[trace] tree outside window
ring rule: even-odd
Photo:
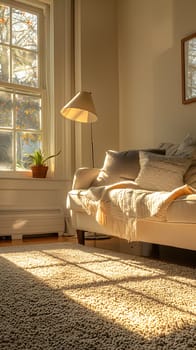
[[[7,171],[28,170],[28,165],[26,162],[26,153],[30,153],[37,149],[42,148],[43,139],[42,112],[42,98],[40,52],[40,12],[25,6],[25,4],[22,9],[16,2],[11,5],[9,5],[0,0],[0,171]]]

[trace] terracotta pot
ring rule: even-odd
[[[47,173],[48,169],[48,166],[33,166],[31,167],[32,173],[32,177],[35,178],[46,178]]]

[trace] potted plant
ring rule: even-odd
[[[35,150],[32,154],[28,154],[27,156],[28,160],[30,163],[30,167],[32,171],[32,177],[35,178],[45,178],[47,174],[48,169],[47,162],[50,159],[59,155],[61,151],[60,151],[57,153],[49,156],[45,156],[42,150],[40,148],[39,150]]]

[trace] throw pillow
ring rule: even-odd
[[[192,157],[192,161],[191,165],[186,172],[184,176],[184,182],[189,185],[195,188],[196,188],[196,138],[194,138],[189,134],[187,134],[183,141],[179,146],[177,152],[177,154],[185,157],[187,156],[189,157],[191,156]]]
[[[135,181],[140,187],[148,190],[161,191],[171,191],[176,188],[181,186],[184,184],[183,180],[183,176],[191,163],[191,159],[173,156],[163,156],[147,152],[140,151],[139,155],[140,157],[140,171]]]
[[[164,142],[160,144],[159,147],[161,149],[165,149],[165,154],[171,156],[175,155],[178,149],[179,145],[177,144],[172,143],[168,142]]]
[[[187,134],[183,141],[179,144],[178,149],[177,147],[176,155],[180,155],[185,157],[186,156],[192,156],[196,154],[196,139],[195,139],[189,134]]]
[[[135,180],[138,174],[140,169],[139,158],[139,150],[134,150],[122,151],[118,152],[113,150],[107,150],[103,166],[98,175],[91,185],[92,186],[104,186],[119,182],[126,180]],[[155,149],[149,149],[145,151],[161,154],[165,154],[165,150]]]

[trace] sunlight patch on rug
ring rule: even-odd
[[[68,243],[57,243],[54,244],[6,248],[0,248],[0,256],[42,282],[53,291],[58,291],[85,309],[92,311],[96,315],[141,337],[145,340],[150,340],[160,337],[165,337],[173,333],[196,325],[196,274],[194,269],[143,258],[94,248],[82,247]],[[188,337],[191,336],[192,329]]]

